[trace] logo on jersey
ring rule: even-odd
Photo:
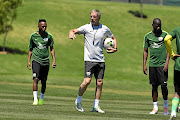
[[[159,42],[160,41],[163,41],[163,37],[158,37]]]
[[[158,44],[154,42],[152,46],[154,48],[158,48],[162,46],[160,45],[158,45]]]
[[[44,46],[39,42],[38,41],[38,46],[39,44],[38,49],[43,49],[47,47]]]
[[[42,40],[47,41],[48,41],[48,38],[45,38]]]

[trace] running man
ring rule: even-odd
[[[85,73],[84,80],[80,86],[76,101],[75,100],[76,108],[77,110],[81,112],[85,112],[84,111],[81,105],[82,97],[88,86],[91,82],[92,77],[93,73],[96,79],[96,89],[95,98],[94,102],[93,111],[101,113],[105,113],[104,111],[100,109],[99,104],[102,91],[103,80],[105,68],[105,60],[103,52],[103,43],[105,36],[106,36],[113,39],[115,44],[114,48],[108,48],[107,52],[109,53],[113,53],[117,51],[117,42],[115,37],[107,26],[103,25],[100,23],[99,22],[101,17],[101,13],[99,10],[95,9],[90,12],[91,22],[76,29],[73,29],[69,31],[69,38],[74,40],[76,38],[75,34],[84,34],[84,39],[85,43],[84,48],[84,53],[85,69]]]
[[[172,104],[171,115],[170,120],[174,120],[176,119],[177,109],[179,103],[180,97],[180,27],[179,27],[175,29],[169,34],[167,35],[166,36],[164,40],[167,50],[171,58],[175,61],[174,68],[174,85],[175,91],[174,96],[172,100]],[[177,54],[174,54],[173,49],[172,51],[171,41],[174,39],[176,38],[176,44],[177,50]]]
[[[155,18],[152,25],[153,27],[153,31],[150,32],[145,35],[144,42],[143,62],[143,71],[146,76],[147,74],[147,70],[146,63],[148,56],[148,48],[150,48],[150,52],[149,69],[149,81],[152,86],[152,95],[154,109],[148,114],[157,114],[158,112],[158,86],[161,85],[162,95],[163,95],[164,107],[164,115],[168,115],[169,114],[168,109],[168,91],[167,87],[168,73],[169,53],[168,55],[164,42],[164,39],[165,37],[168,33],[162,30],[161,29],[161,21],[159,18]]]
[[[45,19],[40,19],[38,23],[39,31],[36,32],[32,34],[30,38],[29,49],[28,60],[27,67],[30,71],[31,69],[31,64],[30,59],[31,61],[31,56],[33,57],[32,60],[33,81],[33,94],[34,100],[33,105],[43,105],[44,96],[46,88],[46,84],[49,68],[49,45],[50,47],[51,55],[53,60],[52,67],[55,68],[56,66],[55,58],[54,43],[52,36],[50,33],[46,32],[47,24]],[[38,83],[40,79],[42,84],[41,89],[41,95],[39,100],[39,102],[37,97],[38,95]]]

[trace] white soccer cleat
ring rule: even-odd
[[[34,100],[33,105],[38,105],[38,100]]]
[[[158,110],[154,109],[148,114],[157,114],[158,112]]]
[[[105,111],[101,110],[102,109],[98,106],[97,108],[94,108],[94,106],[92,111],[94,112],[105,113]]]
[[[176,116],[170,116],[170,120],[176,120]]]
[[[82,107],[81,103],[77,103],[77,98],[75,102],[75,103],[77,111],[84,112],[83,108]]]
[[[168,115],[169,114],[168,109],[167,107],[164,107],[164,115]]]

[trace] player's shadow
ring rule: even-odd
[[[5,49],[5,53],[6,52],[9,54],[20,54],[23,55],[28,53],[26,51],[22,51],[22,50],[16,48],[12,48],[6,47]],[[4,47],[0,46],[0,52],[3,52],[3,48]]]
[[[132,14],[137,17],[141,18],[141,13],[139,11],[135,11],[129,10],[128,12]],[[147,16],[148,15],[143,14],[142,13],[142,18],[145,18],[146,20]]]

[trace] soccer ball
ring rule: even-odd
[[[114,40],[111,38],[106,38],[104,41],[104,48],[106,49],[114,47]]]

